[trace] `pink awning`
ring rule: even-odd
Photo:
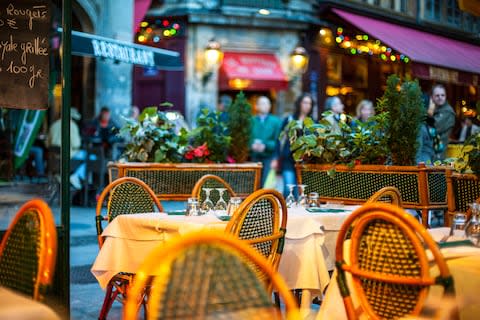
[[[225,52],[222,65],[220,69],[219,86],[221,90],[229,90],[233,89],[242,90],[286,90],[288,87],[288,80],[281,67],[279,62],[274,54],[266,53],[230,52]]]
[[[480,46],[455,40],[410,28],[393,24],[344,11],[339,9],[332,9],[335,13],[361,30],[380,40],[394,49],[408,56],[412,61],[425,64],[463,71],[476,74],[480,74]]]
[[[135,34],[139,29],[140,25],[140,23],[144,18],[150,6],[151,2],[151,0],[135,0],[134,11],[134,19],[133,30]]]

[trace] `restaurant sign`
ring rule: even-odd
[[[72,31],[72,54],[112,60],[116,62],[120,62],[165,70],[182,70],[182,63],[178,52],[157,48],[109,38],[87,33],[76,31]]]
[[[154,56],[153,52],[135,48],[125,46],[120,44],[108,42],[107,41],[92,39],[91,44],[93,48],[93,52],[95,57],[100,57],[112,59],[123,62],[133,64],[148,66],[155,66]]]

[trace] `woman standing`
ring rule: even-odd
[[[277,155],[276,159],[272,161],[272,168],[277,169],[280,167],[282,174],[284,185],[284,196],[287,196],[289,192],[287,184],[297,184],[295,168],[295,162],[292,156],[288,137],[285,132],[285,137],[279,139],[277,145]],[[303,122],[305,118],[311,116],[314,106],[313,96],[308,93],[302,93],[296,100],[294,106],[294,114],[286,117],[283,121],[281,129],[283,133],[287,126],[290,121],[295,120]]]

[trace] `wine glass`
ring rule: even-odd
[[[218,189],[219,195],[219,199],[216,204],[214,208],[215,211],[226,211],[227,207],[227,203],[225,201],[223,197],[224,193],[227,189],[225,188],[216,188],[217,191]]]
[[[185,215],[188,216],[197,216],[199,215],[198,204],[198,198],[194,197],[192,198],[188,198],[187,207],[187,209]]]
[[[285,200],[288,208],[292,207],[296,202],[295,197],[293,193],[295,185],[293,184],[287,184],[287,186],[289,189],[289,193]]]
[[[210,198],[210,194],[213,189],[214,188],[203,188],[203,189],[205,192],[206,197],[202,204],[201,205],[201,209],[204,213],[208,213],[209,212],[213,209],[214,205]]]
[[[468,239],[476,246],[480,246],[480,204],[474,203],[470,205],[471,207],[471,217],[465,228],[465,234]]]
[[[305,195],[305,190],[307,186],[308,185],[303,184],[299,184],[298,187],[299,192],[299,196],[297,201],[297,205],[303,207],[303,208],[307,208],[308,207],[308,203],[307,198]]]

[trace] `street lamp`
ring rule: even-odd
[[[290,55],[290,67],[292,71],[293,74],[297,75],[301,74],[305,72],[307,67],[309,58],[307,52],[305,48],[301,46],[296,46],[293,50]]]

